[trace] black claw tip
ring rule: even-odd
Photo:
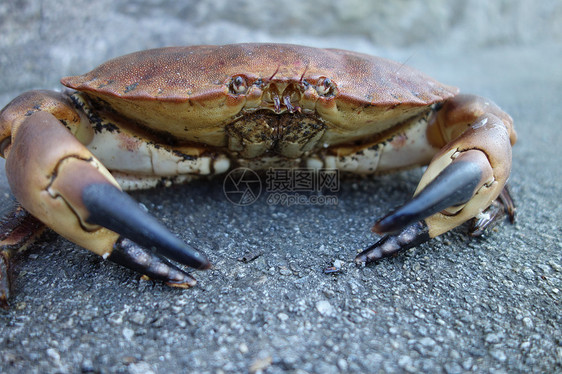
[[[380,234],[397,232],[408,225],[426,218],[449,207],[466,203],[473,195],[482,177],[482,172],[478,164],[467,161],[458,161],[450,164],[432,181],[410,201],[377,221],[373,227],[373,231]]]
[[[404,228],[398,235],[387,235],[382,238],[376,243],[356,256],[355,260],[356,264],[360,264],[372,262],[383,258],[391,256],[399,252],[416,246],[429,240],[428,228],[424,221],[420,221]]]
[[[172,286],[187,288],[195,286],[196,280],[190,275],[164,259],[144,249],[128,239],[120,238],[115,245],[108,259],[109,260],[145,275],[151,279],[163,281]]]
[[[100,225],[121,235],[144,247],[151,249],[157,253],[183,264],[198,269],[208,269],[211,265],[207,258],[202,254],[186,244],[174,235],[164,226],[141,208],[138,203],[125,193],[110,184],[93,184],[83,189],[82,199],[90,214],[87,220],[88,223]]]

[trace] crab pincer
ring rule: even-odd
[[[209,268],[210,264],[206,257],[180,240],[125,193],[107,170],[76,137],[51,112],[37,111],[26,116],[12,128],[11,141],[6,143],[2,150],[5,158],[8,181],[16,198],[25,209],[48,226],[56,228],[59,234],[106,258],[152,278],[164,281],[172,286],[189,287],[195,285],[195,280],[186,272],[161,257],[166,257],[185,265],[199,269]],[[82,130],[81,117],[70,113],[66,118],[74,118],[74,123],[67,122],[68,127],[78,132]],[[44,105],[50,100],[50,96],[36,93],[34,98]],[[70,106],[66,110],[74,111]]]
[[[400,251],[414,247],[455,227],[470,219],[474,218],[478,221],[471,231],[480,233],[489,225],[504,216],[504,210],[513,221],[514,209],[506,184],[511,168],[511,146],[516,142],[516,135],[512,126],[512,119],[495,105],[475,96],[467,95],[460,95],[445,104],[429,126],[434,142],[442,146],[441,151],[434,156],[422,178],[411,200],[378,220],[373,227],[374,233],[387,234],[376,243],[360,253],[354,260],[358,263],[366,263],[390,256]]]

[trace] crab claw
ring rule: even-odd
[[[209,260],[176,237],[121,190],[118,184],[104,166],[61,123],[53,114],[41,111],[31,114],[23,121],[12,128],[9,144],[3,147],[8,181],[15,196],[25,209],[59,234],[95,253],[156,279],[160,279],[177,286],[188,287],[194,284],[193,278],[157,256],[161,255],[198,269],[210,268]],[[147,248],[155,254],[139,249],[135,249],[121,238],[127,238]]]
[[[460,95],[446,103],[428,129],[428,138],[442,148],[434,157],[423,176],[412,200],[377,221],[372,231],[387,235],[378,242],[359,254],[355,259],[357,263],[370,262],[393,254],[399,251],[413,247],[454,228],[468,220],[476,217],[478,222],[475,231],[480,231],[500,216],[495,200],[499,199],[513,218],[513,205],[508,192],[503,192],[509,175],[511,164],[511,147],[516,141],[511,118],[495,105],[475,96]],[[492,204],[491,215],[482,212],[489,212]]]
[[[464,204],[470,200],[477,190],[489,179],[489,175],[482,175],[491,173],[491,169],[486,167],[487,160],[482,152],[476,151],[467,151],[458,157],[442,171],[435,178],[407,203],[377,221],[372,230],[378,233],[389,233],[396,232],[417,221],[424,219],[449,207]]]
[[[206,269],[210,267],[209,261],[200,253],[190,247],[174,235],[158,221],[141,208],[138,203],[115,186],[105,183],[87,185],[82,191],[82,201],[89,213],[86,222],[90,224],[99,225],[116,232],[142,246],[149,248],[153,248],[156,253],[193,268]]]

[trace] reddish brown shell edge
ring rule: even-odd
[[[355,52],[333,49],[323,49],[287,44],[257,44],[249,43],[218,46],[209,45],[153,49],[133,53],[110,60],[84,75],[64,78],[60,82],[68,87],[81,91],[92,92],[98,95],[125,98],[131,100],[158,100],[176,102],[212,100],[228,93],[226,84],[233,75],[241,74],[253,79],[268,79],[273,76],[278,81],[298,81],[302,78],[313,81],[322,76],[328,77],[337,85],[339,92],[338,99],[359,105],[366,104],[378,106],[407,105],[418,106],[427,105],[450,98],[458,93],[457,88],[442,84],[417,70],[400,63],[385,59]]]

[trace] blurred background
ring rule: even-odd
[[[499,0],[495,1],[477,0],[390,1],[381,0],[299,1],[266,2],[259,0],[172,1],[158,0],[137,1],[31,0],[5,0],[0,3],[0,75],[2,82],[0,89],[0,106],[16,93],[31,88],[56,88],[60,77],[84,72],[109,58],[138,50],[172,45],[221,44],[244,42],[289,42],[316,46],[350,49],[407,60],[410,65],[444,52],[461,57],[479,50],[509,47],[532,48],[539,44],[560,44],[562,40],[562,2],[558,0]],[[433,61],[434,71],[443,70],[438,61]],[[474,69],[485,70],[486,61]],[[520,63],[506,59],[504,65]]]

